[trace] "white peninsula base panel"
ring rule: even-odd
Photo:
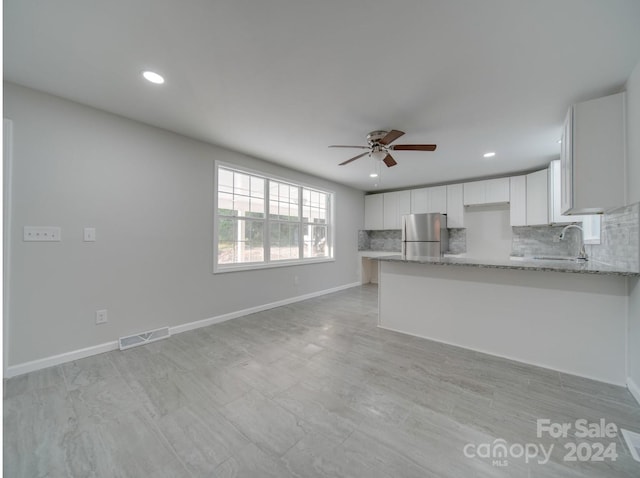
[[[625,385],[625,344],[627,297],[627,279],[619,276],[447,266],[396,262],[381,262],[379,293],[379,323],[380,327],[564,372],[619,385]]]

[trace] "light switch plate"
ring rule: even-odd
[[[31,226],[24,226],[23,235],[23,240],[30,242],[57,242],[61,240],[61,231],[60,227]]]
[[[94,228],[90,228],[86,227],[88,228],[84,228],[84,241],[87,242],[92,242],[96,241],[96,229]]]

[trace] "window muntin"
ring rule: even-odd
[[[217,171],[216,248],[215,271],[244,269],[331,259],[333,255],[331,236],[331,221],[332,193],[230,167],[219,165]]]
[[[300,212],[299,203],[300,187],[285,183],[273,180],[269,180],[269,188],[270,192],[269,199],[269,217],[271,220],[286,221],[300,221]]]

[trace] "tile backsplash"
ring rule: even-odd
[[[462,228],[448,228],[449,236],[449,249],[447,252],[451,254],[462,254],[467,252],[466,229]]]
[[[603,216],[601,228],[601,245],[586,245],[586,251],[591,259],[627,270],[640,271],[640,202],[613,211]]]
[[[359,231],[358,242],[358,250],[386,251],[393,252],[401,252],[401,230],[373,230],[371,231]]]
[[[626,270],[633,271],[640,271],[640,202],[610,212],[601,216],[601,243],[584,246],[590,259]],[[579,251],[581,243],[581,232],[576,229],[570,229],[566,231],[567,240],[556,242],[553,237],[558,237],[564,226],[532,226],[528,227],[512,227],[512,255],[521,256],[575,257]]]
[[[532,257],[536,256],[553,257],[576,257],[580,248],[580,231],[574,228],[567,230],[565,234],[566,239],[561,241],[557,240],[564,226],[529,226],[515,227],[512,227],[512,249],[511,254],[514,256],[521,256]]]
[[[379,251],[399,252],[402,250],[401,237],[401,230],[370,230],[372,231],[361,230],[358,234],[358,251],[366,250]],[[449,252],[455,254],[466,253],[466,229],[449,229]]]
[[[370,243],[370,231],[363,230],[359,230],[358,233],[358,251],[362,251],[371,250]]]

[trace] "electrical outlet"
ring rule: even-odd
[[[87,227],[88,228],[84,228],[84,242],[92,242],[96,241],[96,229]]]
[[[296,274],[294,277],[294,285],[298,285],[299,283],[299,278]]]
[[[26,242],[59,242],[61,239],[61,231],[60,227],[29,226],[24,226],[23,231],[23,240]]]
[[[106,308],[102,310],[97,310],[96,313],[96,324],[103,324],[108,322],[108,317]]]

